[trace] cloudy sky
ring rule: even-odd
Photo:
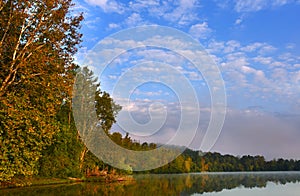
[[[74,14],[83,11],[85,19],[82,25],[83,43],[76,57],[77,62],[90,66],[100,78],[102,88],[112,94],[117,103],[122,105],[123,109],[113,130],[127,132],[138,141],[144,141],[184,145],[199,150],[208,150],[237,155],[249,154],[253,155],[260,154],[270,159],[279,157],[300,159],[300,21],[300,0],[294,0],[134,0],[130,1],[98,0],[75,0]],[[148,33],[133,28],[147,25],[152,25]],[[190,48],[191,43],[199,43],[200,48]],[[205,51],[211,60],[203,60]],[[219,124],[224,126],[217,131]],[[167,27],[171,27],[170,31],[165,31]]]

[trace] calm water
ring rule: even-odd
[[[153,195],[157,196],[162,195],[204,195],[208,196],[215,195],[244,195],[256,195],[254,196],[263,195],[289,195],[296,196],[300,195],[300,172],[272,172],[268,173],[213,173],[205,174],[195,173],[191,174],[147,175],[137,175],[133,181],[106,184],[96,183],[80,183],[63,185],[47,186],[34,187],[0,190],[0,195],[76,195],[147,195]]]

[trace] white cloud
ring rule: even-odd
[[[299,99],[299,81],[300,75],[298,71],[299,61],[292,53],[284,53],[281,55],[279,49],[275,49],[275,47],[267,43],[256,42],[247,45],[243,45],[239,42],[235,40],[231,40],[224,42],[213,40],[208,43],[209,50],[215,57],[221,66],[222,74],[225,80],[225,84],[228,90],[227,94],[230,95],[235,92],[241,92],[240,96],[249,99],[270,99],[274,98],[284,100],[289,99],[291,105],[295,104]],[[168,83],[177,85],[178,77],[173,77],[171,73],[178,73],[190,81],[201,81],[202,79],[198,73],[184,64],[184,60],[170,51],[164,51],[153,48],[139,51],[133,55],[140,58],[133,59],[135,65],[142,65],[137,69],[136,67],[134,77],[128,77],[128,84],[134,80],[145,78],[145,76],[155,75],[157,79],[166,81]],[[156,36],[144,42],[150,45],[162,44],[162,40],[168,44],[165,47],[171,46],[178,49],[183,48],[179,53],[185,56],[194,51],[187,50],[188,43],[170,36],[162,37]],[[142,44],[134,40],[109,40],[108,43],[114,45],[114,42],[118,42],[118,47],[139,46]],[[169,64],[172,66],[159,66],[159,64],[142,64],[146,61],[151,61],[158,58],[162,60],[158,62],[165,64]],[[269,51],[276,50],[276,55],[270,54],[260,55],[261,51]],[[282,72],[283,68],[287,72]],[[170,73],[167,77],[165,73]]]
[[[144,22],[143,21],[143,20],[141,16],[139,15],[141,14],[135,13],[131,14],[125,21],[126,27],[134,27]]]
[[[258,11],[275,7],[283,6],[289,3],[292,3],[296,1],[292,0],[236,0],[235,3],[235,8],[234,6],[235,11],[240,12],[254,12]]]
[[[248,66],[249,64],[247,56],[244,53],[240,52],[233,52],[235,53],[230,53],[227,55],[225,57],[224,64],[225,62],[227,66],[225,67],[232,68],[238,68],[242,66]]]
[[[88,28],[92,29],[96,29],[100,21],[100,17],[96,17],[92,19],[88,18],[88,19],[84,21],[84,23]]]
[[[190,34],[199,39],[204,39],[208,38],[208,37],[212,31],[208,26],[207,22],[202,22],[204,23],[199,23],[191,26],[190,30],[189,31]]]
[[[259,82],[263,82],[264,85],[268,85],[269,81],[268,80],[265,76],[265,75],[264,71],[260,70],[255,70],[255,74],[254,72],[256,78],[258,81]]]
[[[277,48],[267,43],[261,42],[254,42],[256,43],[252,43],[246,46],[239,48],[242,50],[240,51],[249,52],[257,52],[262,55],[266,54],[271,53],[277,50]]]
[[[113,75],[108,75],[108,78],[114,80],[116,80],[118,77],[119,76]]]
[[[121,25],[114,23],[110,23],[108,27],[110,28],[108,29],[113,29],[121,27],[119,26]]]
[[[293,75],[293,79],[295,82],[295,83],[299,85],[300,83],[300,71],[296,71],[298,72],[294,72]],[[299,93],[299,92],[298,91],[298,93]]]
[[[267,5],[267,1],[265,0],[237,0],[235,6],[235,10],[238,12],[245,12],[258,11],[266,7]]]
[[[289,65],[284,62],[276,61],[273,62],[269,65],[276,67],[286,67]]]
[[[271,53],[277,50],[277,48],[273,46],[268,44],[264,44],[258,52],[260,53],[258,54],[266,54]]]
[[[236,19],[234,24],[237,26],[244,27],[244,25],[242,24],[247,17],[247,14],[242,14]]]
[[[116,2],[118,1],[110,0],[85,0],[88,4],[98,6],[102,8],[104,12],[115,12],[120,14],[124,13],[125,9],[124,5],[121,5],[123,4]]]
[[[248,52],[252,52],[256,51],[256,50],[264,45],[264,43],[256,42],[254,43],[253,43],[241,48],[242,51]]]
[[[295,56],[289,52],[288,52],[281,54],[279,57],[279,59],[283,60],[287,62],[294,62],[295,60]]]
[[[286,45],[286,49],[294,49],[296,46],[297,45],[293,43],[289,43],[287,44]]]
[[[243,21],[243,19],[242,18],[238,18],[237,20],[236,18],[235,25],[240,25]]]
[[[286,82],[288,79],[288,73],[285,69],[279,68],[277,68],[273,70],[272,73],[272,78],[277,78],[278,80]]]
[[[138,0],[136,1],[130,1],[128,5],[132,9],[136,11],[141,11],[139,10],[150,8],[152,7],[156,7],[160,5],[160,2],[156,0]]]
[[[91,4],[100,6],[101,7],[105,7],[108,1],[109,0],[87,0],[87,2]]]
[[[131,133],[134,139],[140,139],[149,141],[153,141],[165,143],[171,139],[175,135],[183,130],[179,131],[179,124],[182,123],[181,115],[185,115],[185,119],[195,119],[195,116],[199,116],[200,112],[199,107],[198,110],[194,103],[183,104],[185,107],[182,106],[182,103],[176,102],[171,102],[167,100],[157,100],[141,99],[131,100],[128,104],[126,99],[120,100],[116,99],[117,103],[122,103],[120,104],[124,106],[120,114],[117,118],[117,122],[115,126],[119,126],[123,131]],[[194,130],[188,130],[187,126],[185,132],[187,138],[192,136]],[[178,145],[183,145],[182,141],[185,141],[185,138],[181,140],[177,138],[176,143]],[[189,125],[190,123],[180,126],[181,129],[185,129],[184,127]],[[166,134],[171,128],[173,135]],[[129,112],[130,116],[122,115]],[[201,115],[206,112],[201,110]],[[138,137],[140,136],[145,135],[146,132],[146,137]],[[194,121],[193,123],[198,123],[198,121]],[[148,127],[148,124],[153,125]],[[139,126],[139,129],[136,128]]]
[[[230,53],[235,51],[240,48],[240,44],[239,42],[234,40],[231,40],[227,42],[226,43],[224,50],[225,53]]]
[[[265,65],[269,65],[273,62],[273,58],[271,57],[267,57],[257,56],[259,57],[255,57],[253,58],[254,62],[257,62]]]
[[[135,12],[141,14],[148,14],[149,16],[157,18],[162,19],[170,23],[174,23],[177,27],[177,25],[182,26],[187,25],[199,20],[196,10],[199,6],[199,1],[195,0],[169,0],[165,1],[151,0],[133,0],[133,1],[128,2],[127,7],[131,12]]]
[[[293,0],[273,0],[272,3],[273,6],[282,6],[291,2],[293,2]]]
[[[256,82],[264,85],[268,85],[269,82],[265,76],[264,72],[262,70],[258,70],[248,66],[242,66],[241,69],[242,72],[246,74],[253,74],[254,76],[254,81],[250,82],[250,81],[247,83],[251,84],[249,83],[255,84]]]
[[[298,63],[299,64],[294,64],[295,69],[296,68],[300,68],[300,64]]]
[[[223,51],[223,50],[225,46],[225,42],[221,41],[217,41],[213,39],[211,40],[210,40],[207,46],[207,49],[206,49],[209,53],[214,54],[218,54]]]
[[[197,23],[199,20],[198,14],[199,2],[198,0],[169,0],[165,1],[149,0],[133,0],[126,3],[115,0],[85,0],[85,2],[91,5],[98,6],[106,13],[116,13],[121,14],[124,16],[121,22],[120,21],[120,26],[125,27],[125,28],[143,24],[151,24],[149,18],[156,18],[162,21],[160,22],[155,22],[159,24],[165,24],[165,22],[172,24],[176,26],[185,26]],[[148,20],[144,20],[143,16],[149,16]],[[107,28],[112,30],[116,26],[112,26]],[[127,14],[131,14],[129,18]]]
[[[279,100],[286,100],[287,96],[291,100],[289,104],[294,105],[299,98],[299,75],[298,71],[300,66],[298,57],[290,53],[280,53],[279,49],[267,43],[259,42],[252,43],[245,46],[234,40],[223,42],[213,40],[208,43],[208,51],[214,55],[220,65],[229,94],[233,92],[230,90],[238,91],[242,89],[244,93],[243,95],[247,100],[247,97],[253,99],[260,97],[264,99],[270,99],[275,96]],[[278,67],[287,71],[278,70],[275,71]]]
[[[198,19],[196,11],[195,13],[195,8],[198,7],[198,1],[194,0],[180,0],[178,3],[175,1],[177,4],[177,7],[169,12],[164,14],[163,16],[165,20],[176,23],[180,25],[185,25],[189,24],[194,21]],[[170,7],[175,5],[173,4],[169,4]]]
[[[154,91],[143,91],[139,89],[136,89],[133,93],[136,95],[141,95],[151,97],[155,96],[159,96],[163,94],[163,91],[162,90]]]
[[[245,74],[255,73],[256,71],[256,70],[248,66],[242,66],[241,68],[242,72],[247,73]]]
[[[143,13],[150,14],[148,15],[156,18],[160,18],[166,14],[164,13],[170,12],[172,9],[172,2],[165,1],[149,0],[133,0],[128,3],[128,8],[133,12],[139,13]]]

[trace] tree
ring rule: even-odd
[[[115,119],[118,113],[121,109],[121,106],[115,103],[108,93],[104,91],[98,90],[97,89],[95,96],[95,100],[96,104],[95,105],[97,116],[99,120],[101,126],[104,131],[108,134],[108,133],[112,126],[116,121]]]
[[[84,160],[85,156],[88,151],[87,145],[89,147],[99,145],[97,138],[99,135],[99,131],[104,131],[108,135],[111,127],[116,121],[115,119],[117,114],[121,110],[121,106],[115,103],[107,92],[101,91],[100,84],[92,71],[91,71],[86,67],[82,67],[84,68],[78,70],[75,86],[73,94],[73,112],[76,124],[78,130],[78,134],[81,138],[85,144],[81,152],[80,159],[80,168],[82,169],[84,164]],[[120,143],[122,138],[120,133]],[[101,129],[98,129],[100,125]]]
[[[31,175],[37,172],[36,165],[41,156],[41,152],[44,148],[52,143],[53,136],[60,131],[60,126],[56,119],[56,115],[60,108],[63,100],[67,100],[71,93],[73,76],[72,71],[74,67],[73,60],[73,56],[77,50],[76,46],[80,41],[81,35],[78,31],[82,17],[81,15],[75,16],[70,15],[71,0],[34,0],[30,1],[24,0],[5,0],[0,2],[0,115],[0,181],[5,181],[9,180],[16,175]]]
[[[118,140],[121,145],[123,136],[119,133],[109,134],[108,131],[116,120],[115,117],[121,106],[115,104],[109,94],[100,90],[100,85],[95,77],[93,72],[86,67],[81,68],[83,69],[78,68],[76,72],[78,73],[75,85],[73,108],[70,106],[71,102],[64,102],[56,117],[59,122],[61,131],[55,135],[53,144],[43,151],[43,156],[39,162],[39,175],[50,177],[82,177],[84,174],[89,175],[92,171],[96,172],[100,168],[104,169],[105,164],[89,151],[85,144],[81,139],[86,140],[89,134],[93,137],[93,124],[99,124],[112,139]],[[73,117],[73,111],[77,119],[77,127]],[[96,117],[96,123],[92,120]],[[113,137],[118,134],[117,139]]]
[[[191,171],[192,164],[192,160],[191,157],[188,157],[185,161],[184,163],[185,167],[185,172],[187,172],[187,173]]]
[[[200,171],[203,172],[204,172],[208,171],[209,167],[208,168],[208,163],[206,163],[205,158],[201,157],[200,167]]]

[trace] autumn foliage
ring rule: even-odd
[[[67,100],[71,91],[73,75],[72,72],[74,68],[73,57],[77,50],[76,46],[80,43],[81,34],[78,31],[82,15],[72,16],[69,11],[71,6],[71,0],[35,0],[31,1],[23,0],[1,0],[0,5],[0,123],[0,181],[7,180],[16,175],[31,175],[37,172],[36,165],[41,155],[41,151],[47,146],[51,144],[53,136],[60,131],[58,123],[55,116],[60,109],[63,100]]]

